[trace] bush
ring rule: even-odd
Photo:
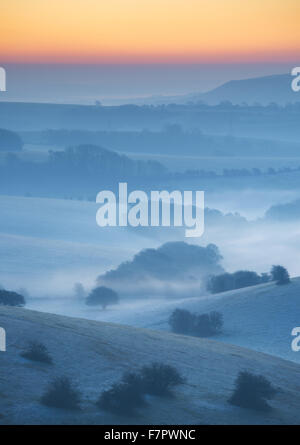
[[[119,302],[119,298],[117,293],[113,290],[104,286],[100,286],[92,290],[92,292],[90,293],[86,299],[86,304],[89,305],[101,305],[104,310],[108,305],[118,304],[117,303]]]
[[[257,375],[244,371],[242,372],[240,372],[235,382],[235,388],[233,394],[229,400],[229,403],[240,407],[252,409],[262,411],[266,411],[270,409],[270,407],[266,401],[273,398],[277,391],[272,385],[265,377],[261,375]]]
[[[223,317],[221,313],[215,311],[205,314],[196,315],[186,310],[176,308],[171,315],[169,319],[169,323],[171,327],[173,332],[183,334],[204,337],[216,335],[221,332],[223,324]]]
[[[173,388],[178,385],[184,383],[184,380],[175,368],[171,366],[158,363],[154,363],[140,369],[139,373],[125,373],[120,382],[116,383],[109,389],[102,392],[96,404],[100,408],[114,413],[120,415],[135,415],[138,409],[144,406],[146,402],[144,398],[145,394],[163,396],[169,396]]]
[[[196,316],[195,320],[195,324],[193,330],[194,335],[202,337],[212,336],[217,334],[221,332],[221,329],[223,325],[223,317],[221,313],[214,311],[213,312]]]
[[[178,309],[177,307],[172,313],[169,318],[169,323],[171,327],[173,332],[181,334],[192,334],[193,328],[195,324],[195,315],[188,311],[183,309]]]
[[[2,289],[0,289],[0,305],[14,306],[21,307],[25,305],[25,298],[21,295],[15,292],[9,291]]]
[[[76,410],[80,409],[80,405],[81,399],[80,393],[73,385],[71,381],[68,377],[58,377],[51,382],[48,388],[44,394],[41,399],[41,403],[47,406],[69,410]]]
[[[174,367],[160,363],[155,363],[143,367],[140,372],[141,384],[142,389],[144,393],[149,394],[161,396],[166,396],[170,395],[172,389],[176,386],[184,383],[184,380],[177,370]]]
[[[290,282],[290,278],[287,269],[282,266],[278,265],[274,265],[271,270],[272,281],[273,280],[274,282],[275,280],[277,285],[282,285],[289,284]]]
[[[115,383],[109,390],[103,391],[98,400],[96,404],[98,408],[106,410],[119,415],[127,415],[131,416],[136,414],[137,410],[145,404],[142,392],[141,392],[139,387],[135,387],[135,386],[129,383],[122,382],[120,383]]]
[[[52,359],[48,352],[48,351],[45,345],[41,343],[37,342],[31,342],[27,350],[22,353],[21,356],[30,360],[36,361],[49,364],[52,364]]]
[[[207,290],[214,294],[217,293],[231,290],[238,289],[263,283],[270,281],[270,276],[265,273],[259,275],[255,272],[251,271],[238,271],[233,273],[226,273],[219,275],[210,277],[207,283]]]

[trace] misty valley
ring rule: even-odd
[[[209,96],[181,98],[174,102],[118,105],[72,105],[0,101],[0,265],[0,334],[0,359],[6,374],[0,378],[0,424],[247,424],[299,424],[300,393],[298,384],[300,360],[295,329],[299,326],[300,266],[298,259],[300,246],[300,102],[280,99],[277,103],[242,101],[254,81],[244,81],[242,90],[231,84],[232,101],[223,97],[228,88],[217,90]],[[286,77],[273,78],[277,89],[284,92]],[[256,79],[255,86],[266,85],[262,79]]]

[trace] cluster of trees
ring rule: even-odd
[[[207,290],[213,294],[227,291],[256,285],[273,281],[280,285],[290,283],[290,278],[287,269],[282,266],[278,265],[273,265],[270,274],[266,273],[258,274],[252,271],[239,271],[232,273],[225,273],[218,275],[212,276],[208,279],[207,284]]]
[[[219,334],[221,332],[223,325],[223,318],[221,313],[214,311],[209,313],[201,314],[194,314],[186,310],[177,308],[172,313],[169,318],[169,324],[173,332],[176,333],[195,336],[203,337],[207,337]]]
[[[0,305],[13,306],[21,307],[25,305],[26,304],[24,296],[12,291],[8,291],[3,289],[0,289]]]
[[[99,276],[97,280],[98,284],[114,288],[115,290],[132,295],[135,294],[140,297],[144,294],[150,295],[161,294],[167,292],[170,294],[179,292],[183,284],[196,288],[204,278],[212,274],[222,273],[223,269],[220,264],[222,257],[217,246],[211,243],[205,247],[190,244],[183,242],[167,242],[156,249],[152,248],[144,249],[137,253],[131,261],[126,261],[120,264],[116,269],[108,271],[103,275]]]
[[[184,383],[185,381],[178,371],[172,366],[159,363],[152,363],[152,364],[141,368],[137,373],[125,373],[121,380],[112,385],[110,389],[103,391],[96,402],[96,405],[99,409],[108,411],[118,415],[130,416],[136,414],[137,410],[146,405],[145,394],[156,395],[162,397],[168,397],[172,395],[172,391],[176,386]],[[46,389],[40,400],[42,404],[52,407],[70,410],[77,410],[81,409],[82,397],[80,392],[71,380],[65,376],[54,378]]]
[[[215,276],[210,277],[207,282],[207,290],[214,294],[230,290],[239,289],[245,287],[252,286],[270,281],[272,277],[268,274],[264,273],[260,275],[255,272],[251,271],[245,271],[241,270],[233,273],[226,273]]]

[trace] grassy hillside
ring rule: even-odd
[[[264,354],[217,342],[118,325],[65,317],[20,309],[0,307],[0,325],[7,330],[7,352],[1,352],[0,356],[2,372],[0,378],[0,424],[114,424],[141,423],[151,424],[170,423],[204,424],[275,423],[299,423],[300,396],[299,373],[299,365]],[[160,360],[175,366],[187,378],[187,383],[177,388],[174,399],[149,398],[148,405],[138,418],[123,418],[111,415],[96,409],[94,404],[100,392],[117,379],[126,370],[133,370],[144,364]],[[244,369],[263,374],[280,390],[272,403],[273,410],[265,415],[231,406],[226,402],[232,390],[235,377],[239,371]],[[40,405],[39,399],[50,379],[60,375],[68,375],[76,382],[83,394],[84,400],[82,412],[74,414]],[[47,346],[54,360],[53,366],[37,364],[21,357],[20,353],[29,340],[40,340]]]
[[[166,302],[130,304],[121,311],[98,312],[92,318],[103,319],[107,321],[121,322],[136,326],[162,330],[169,330],[168,321],[169,316],[175,308],[186,309],[194,313],[203,313],[213,311],[218,311],[222,313],[224,318],[223,334],[217,336],[216,340],[249,348],[259,351],[279,356],[289,360],[300,362],[300,353],[292,351],[291,346],[292,339],[291,332],[293,328],[300,325],[299,307],[300,303],[300,277],[292,279],[289,285],[279,286],[273,283],[269,283],[197,298],[192,298]],[[91,314],[86,311],[83,316],[91,317]]]

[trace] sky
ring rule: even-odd
[[[31,68],[30,82],[40,79],[39,65],[47,66],[48,79],[54,78],[62,91],[66,64],[69,68],[67,77],[70,84],[80,84],[80,66],[98,66],[98,84],[97,94],[110,97],[155,94],[181,94],[195,90],[206,90],[232,78],[242,78],[249,77],[288,71],[300,57],[300,0],[110,0],[105,2],[100,0],[1,0],[0,55],[0,65],[13,72],[12,79],[18,77],[15,73],[17,65],[20,79],[25,78]],[[86,70],[81,83],[90,78]],[[23,86],[18,81],[15,92]],[[96,92],[91,91],[91,95],[95,96]]]

